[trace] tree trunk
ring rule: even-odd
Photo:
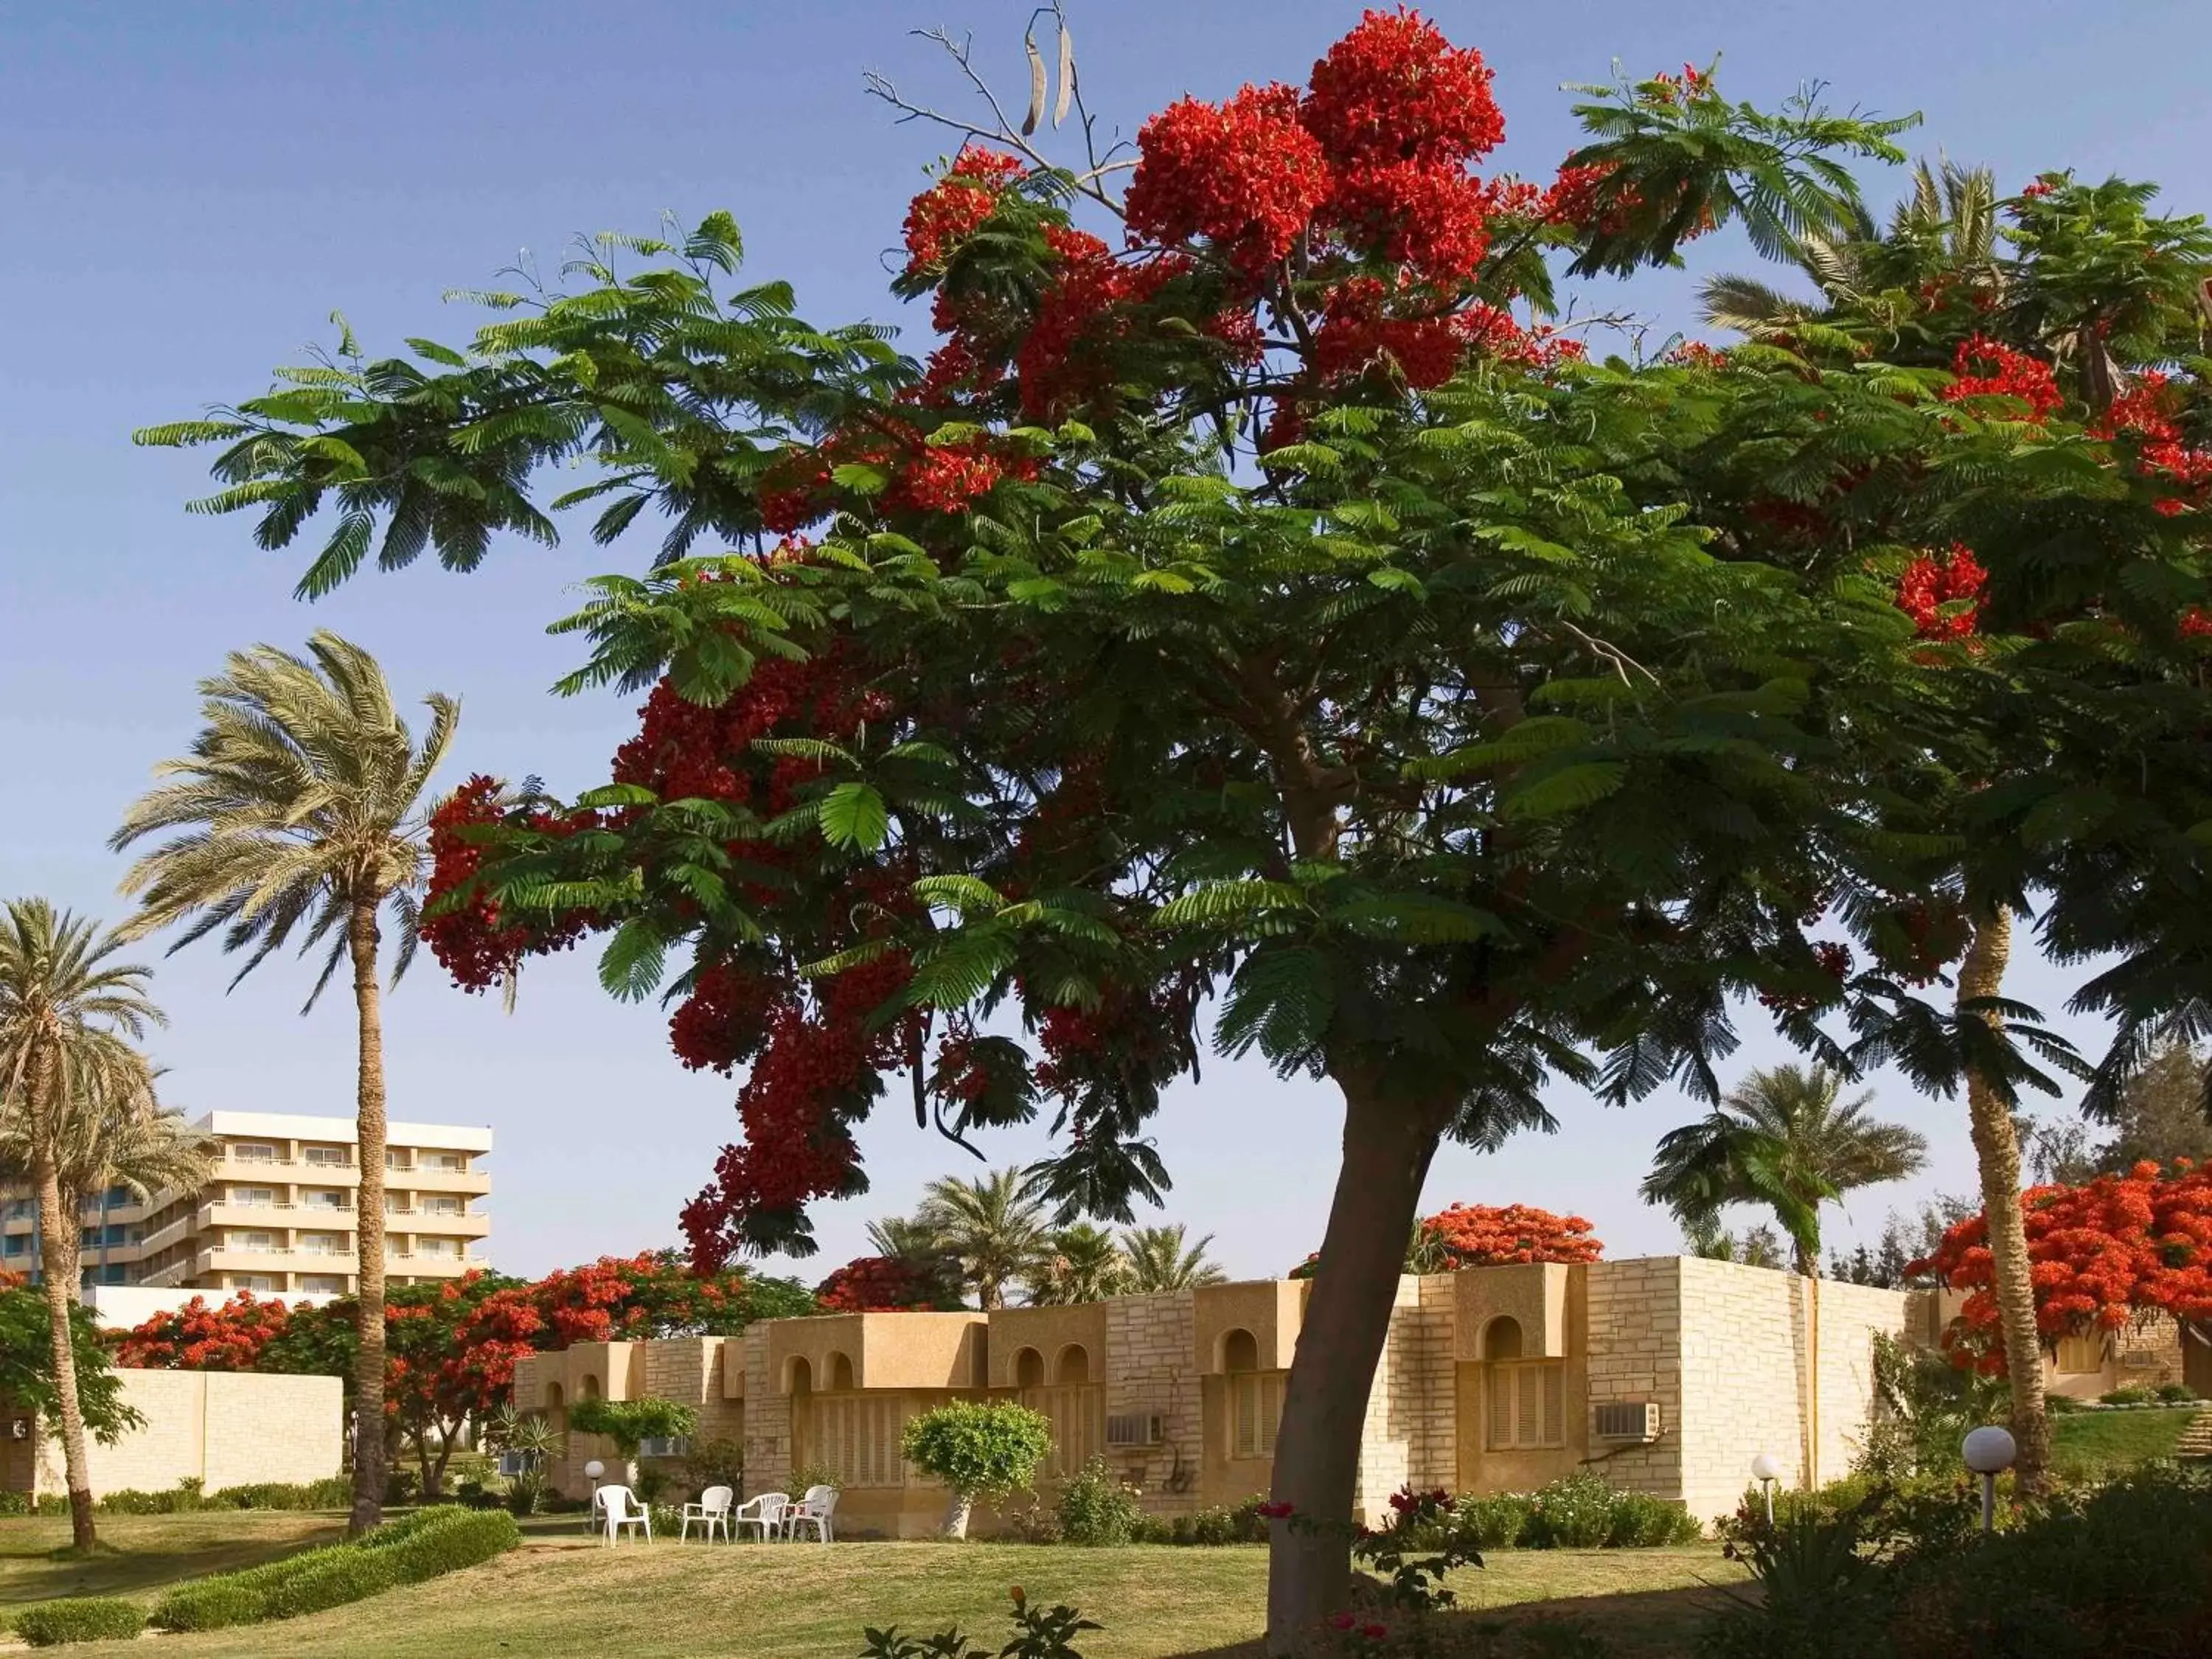
[[[81,1406],[74,1351],[72,1310],[76,1300],[80,1243],[74,1193],[67,1213],[57,1172],[50,1158],[40,1157],[33,1167],[41,1234],[41,1271],[49,1316],[57,1412],[59,1420],[75,1550],[90,1553],[97,1544],[93,1498],[90,1492],[85,1428]]]
[[[1338,1077],[1346,1101],[1343,1159],[1289,1377],[1273,1465],[1271,1500],[1291,1506],[1297,1520],[1273,1519],[1271,1523],[1267,1650],[1271,1656],[1299,1652],[1317,1638],[1323,1621],[1347,1601],[1356,1480],[1366,1409],[1422,1188],[1440,1137],[1444,1114],[1380,1099],[1369,1079]]]
[[[943,1535],[947,1539],[958,1540],[966,1539],[973,1504],[972,1495],[955,1491],[951,1497],[943,1528]]]
[[[2018,1448],[2014,1468],[2017,1491],[2024,1498],[2039,1495],[2045,1490],[2051,1445],[2044,1394],[2043,1349],[2037,1319],[2021,1195],[2021,1153],[2012,1114],[2004,1101],[1979,1075],[1969,1072],[1967,1096],[2012,1403],[2009,1426]],[[1959,975],[1958,991],[1960,1000],[1999,995],[2009,955],[2013,921],[2008,909],[2002,908],[1976,921]]]
[[[355,1405],[356,1423],[353,1501],[348,1534],[357,1537],[380,1524],[387,1468],[385,1442],[386,1345],[385,1194],[386,1120],[378,969],[379,933],[375,898],[356,900],[348,923],[358,1021],[357,1133],[360,1174],[356,1217],[358,1351],[356,1370]]]

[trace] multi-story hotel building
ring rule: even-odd
[[[158,1191],[143,1204],[121,1188],[84,1197],[81,1217],[82,1284],[270,1295],[339,1296],[356,1289],[356,1211],[361,1175],[352,1119],[216,1110],[192,1126],[217,1141],[221,1155],[208,1181],[197,1189]],[[392,1285],[451,1279],[479,1266],[490,1222],[483,1207],[490,1181],[481,1163],[493,1145],[489,1128],[392,1121],[387,1129],[385,1262]],[[8,1189],[0,1214],[0,1267],[35,1277],[41,1266],[36,1202],[20,1187]]]

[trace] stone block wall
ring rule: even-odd
[[[749,1325],[740,1339],[732,1339],[732,1348],[741,1342],[745,1399],[742,1423],[746,1493],[788,1489],[792,1466],[791,1400],[777,1388],[769,1357],[769,1326],[765,1321]]]
[[[1142,1492],[1147,1511],[1169,1516],[1200,1508],[1206,1443],[1196,1351],[1194,1295],[1188,1291],[1115,1299],[1105,1304],[1104,1411],[1109,1417],[1131,1413],[1162,1413],[1167,1420],[1161,1446],[1109,1453],[1114,1464]]]
[[[88,1442],[88,1472],[95,1498],[118,1490],[167,1491],[185,1479],[198,1479],[206,1492],[253,1483],[307,1483],[339,1474],[343,1457],[342,1384],[337,1377],[125,1369],[118,1372],[124,1401],[143,1414],[146,1422],[111,1445]],[[27,1477],[37,1494],[65,1492],[67,1486],[60,1440],[40,1425],[34,1427],[28,1455],[9,1460],[5,1473],[16,1491]]]
[[[1364,1524],[1377,1526],[1389,1520],[1389,1496],[1409,1483],[1420,1489],[1456,1485],[1458,1439],[1455,1395],[1455,1297],[1453,1275],[1401,1276],[1382,1352],[1370,1393],[1355,1492],[1355,1513]]]
[[[1685,1471],[1695,1445],[1692,1425],[1685,1421],[1685,1395],[1692,1386],[1683,1328],[1683,1262],[1672,1257],[1598,1261],[1584,1268],[1586,1314],[1578,1344],[1584,1357],[1588,1412],[1601,1403],[1656,1402],[1660,1408],[1661,1437],[1650,1445],[1589,1446],[1592,1466],[1614,1486],[1678,1501],[1685,1498]]]

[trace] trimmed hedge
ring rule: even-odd
[[[95,1501],[94,1510],[101,1514],[157,1515],[197,1512],[210,1509],[295,1511],[349,1509],[352,1495],[350,1478],[335,1476],[308,1483],[259,1483],[226,1488],[211,1494],[202,1493],[198,1480],[185,1480],[173,1488],[151,1492],[126,1488],[105,1493]],[[66,1493],[47,1493],[33,1502],[27,1492],[0,1492],[0,1516],[66,1516],[70,1511]]]
[[[420,1510],[389,1523],[362,1540],[317,1548],[253,1568],[189,1583],[172,1590],[156,1604],[149,1621],[158,1628],[173,1632],[210,1630],[294,1617],[360,1601],[399,1585],[420,1582],[489,1560],[519,1544],[520,1530],[506,1511],[441,1507]]]
[[[99,1640],[134,1638],[141,1633],[144,1620],[137,1604],[117,1597],[84,1597],[58,1600],[26,1607],[12,1616],[14,1629],[30,1646],[40,1647]]]

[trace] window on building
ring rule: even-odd
[[[0,1243],[0,1253],[9,1256],[19,1256],[27,1254],[30,1243],[30,1235],[18,1233],[5,1236],[4,1243]]]
[[[306,1274],[301,1277],[301,1286],[302,1293],[316,1295],[343,1295],[345,1291],[345,1280],[343,1275],[326,1274]]]
[[[99,1226],[90,1226],[81,1229],[81,1249],[96,1249],[100,1247],[102,1231]]]
[[[118,1206],[136,1202],[136,1196],[127,1185],[118,1183],[110,1187],[104,1195],[104,1202],[110,1206]]]
[[[277,1249],[277,1236],[272,1232],[234,1231],[228,1235],[228,1246],[234,1249],[266,1252]]]
[[[411,1213],[415,1208],[410,1194],[387,1192],[384,1197],[384,1206],[386,1213]]]
[[[248,1207],[272,1207],[276,1202],[275,1188],[266,1187],[249,1187],[234,1186],[229,1190],[228,1201],[234,1206]]]
[[[309,1146],[304,1149],[304,1160],[307,1164],[328,1167],[345,1167],[351,1164],[351,1151],[349,1147],[329,1146]]]
[[[385,1164],[387,1170],[404,1170],[410,1167],[404,1153],[398,1149],[387,1149],[385,1155]]]
[[[230,1279],[230,1288],[263,1293],[274,1292],[282,1288],[276,1278],[271,1275],[234,1274]]]
[[[463,1252],[461,1242],[455,1239],[438,1237],[416,1237],[414,1252],[419,1255],[435,1258],[452,1259],[459,1257]]]
[[[2056,1370],[2062,1375],[2083,1375],[2100,1372],[2104,1366],[2106,1339],[2102,1331],[2062,1337],[2057,1346]]]
[[[277,1149],[271,1143],[233,1143],[230,1150],[233,1161],[246,1164],[275,1164],[277,1158]]]
[[[115,1263],[104,1266],[100,1272],[100,1282],[108,1285],[123,1285],[127,1283],[129,1269],[126,1264]]]
[[[1279,1372],[1237,1374],[1231,1378],[1231,1455],[1240,1458],[1269,1458],[1273,1454],[1283,1405],[1284,1375]]]
[[[465,1154],[451,1152],[427,1152],[420,1156],[418,1167],[445,1172],[461,1172],[466,1169]]]
[[[5,1218],[9,1220],[27,1219],[32,1215],[33,1206],[31,1200],[17,1200],[9,1202],[6,1206]]]
[[[131,1231],[125,1224],[112,1223],[106,1225],[102,1234],[103,1245],[110,1248],[121,1246],[129,1243]]]
[[[345,1237],[340,1233],[303,1233],[300,1239],[300,1246],[304,1253],[316,1255],[338,1255],[346,1253]]]
[[[457,1196],[447,1195],[428,1195],[422,1200],[422,1207],[425,1213],[452,1216],[465,1213],[465,1201]]]
[[[342,1190],[326,1189],[309,1189],[303,1194],[303,1202],[306,1207],[334,1210],[345,1210],[351,1207],[349,1194]]]
[[[1560,1361],[1492,1361],[1488,1367],[1486,1446],[1494,1450],[1560,1447],[1565,1443],[1565,1365]]]

